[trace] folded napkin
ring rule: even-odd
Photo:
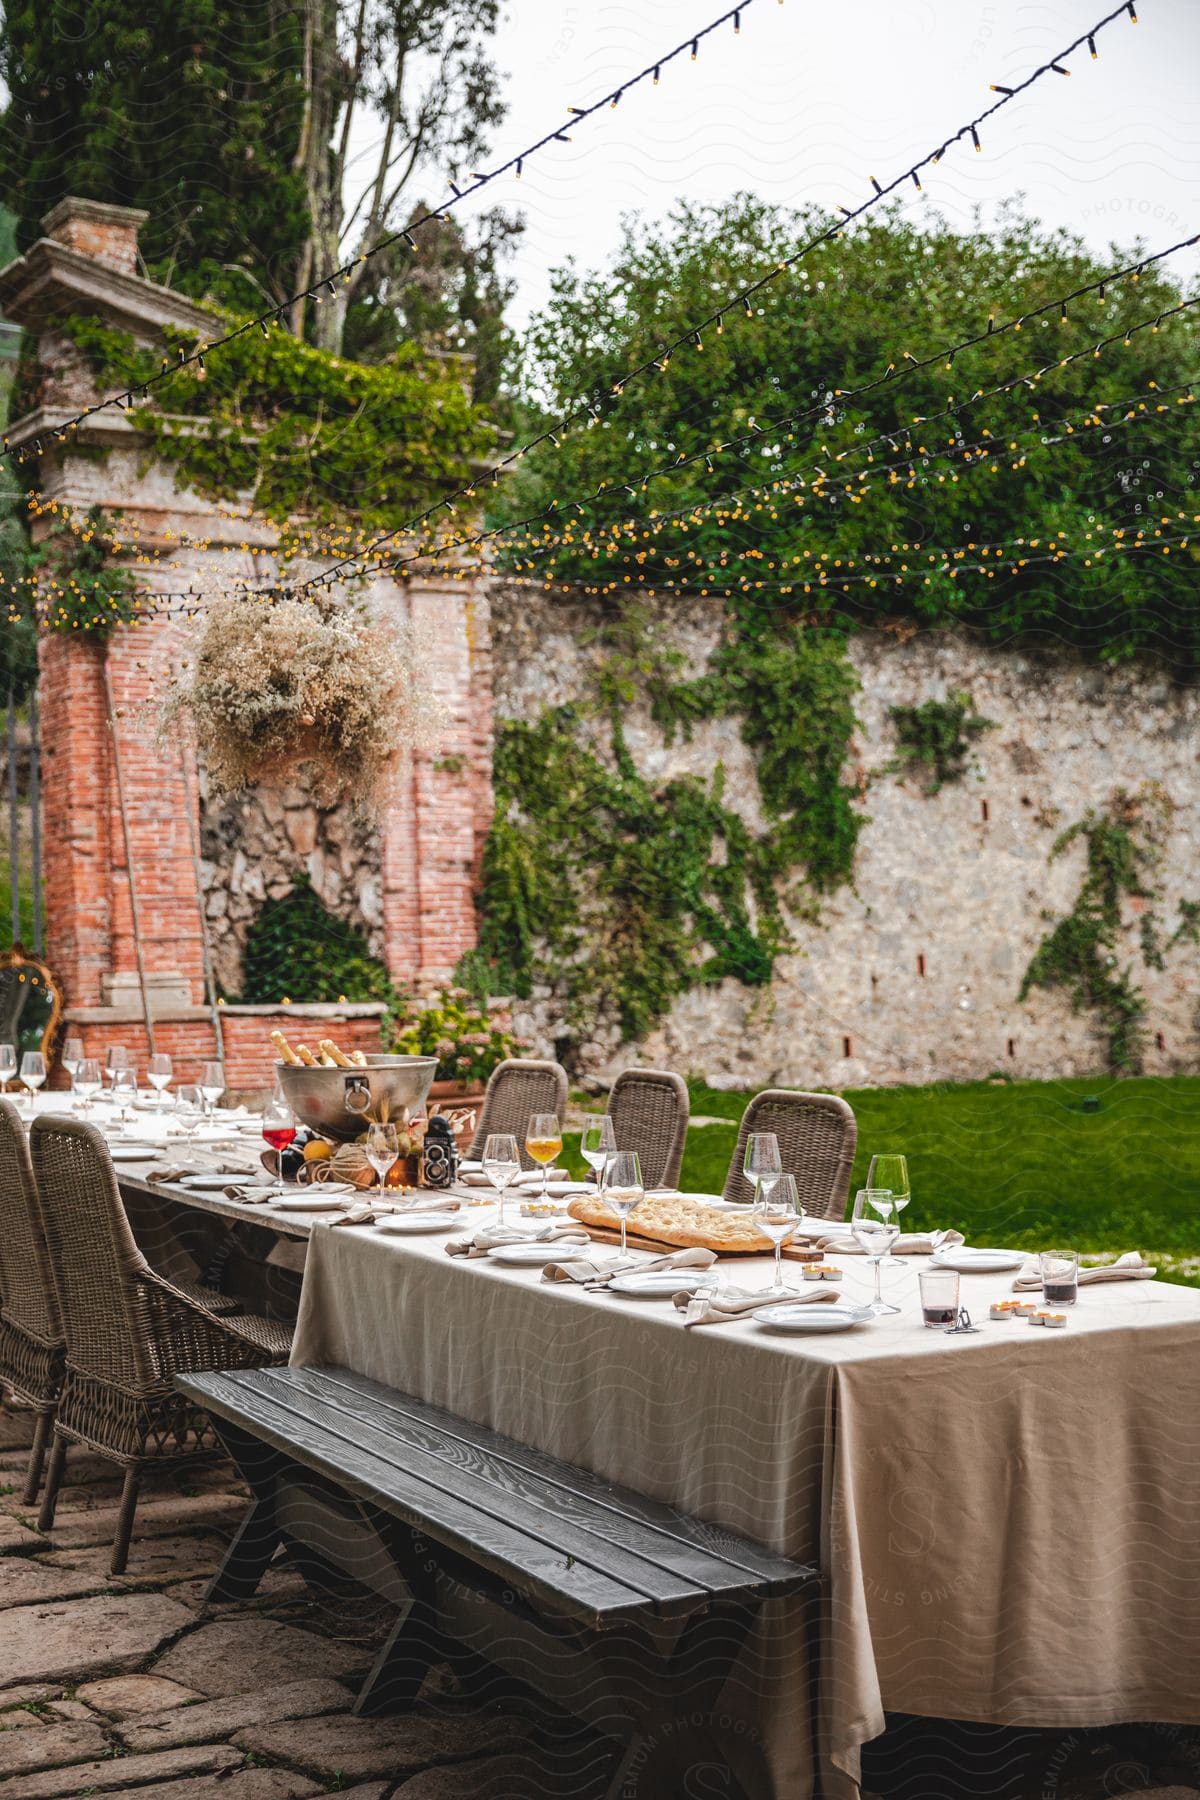
[[[952,1230],[942,1230],[929,1233],[900,1234],[892,1246],[892,1254],[926,1254],[953,1249],[964,1243],[963,1233]],[[824,1251],[840,1255],[853,1255],[864,1254],[852,1235],[839,1234],[817,1237],[815,1244]]]
[[[650,1259],[628,1257],[601,1265],[584,1256],[546,1264],[543,1269],[543,1279],[553,1281],[572,1281],[591,1290],[605,1289],[616,1275],[666,1270],[707,1269],[717,1260],[715,1252],[699,1247],[682,1249]]]
[[[835,1302],[838,1298],[838,1292],[823,1285],[810,1291],[773,1297],[769,1291],[754,1292],[736,1288],[727,1288],[692,1295],[681,1293],[673,1296],[673,1305],[685,1314],[683,1322],[686,1327],[734,1322],[766,1307],[784,1304],[815,1304]]]
[[[381,1212],[369,1209],[355,1211],[329,1221],[331,1228],[347,1226],[366,1226],[373,1225],[380,1217],[392,1217],[391,1209]]]
[[[168,1183],[177,1183],[185,1177],[196,1172],[193,1168],[176,1167],[154,1168],[146,1174],[145,1179],[149,1184]]]
[[[1157,1272],[1156,1267],[1148,1264],[1139,1252],[1133,1251],[1122,1255],[1112,1262],[1079,1268],[1078,1281],[1080,1286],[1120,1280],[1138,1280],[1154,1278]],[[1042,1279],[1038,1260],[1036,1256],[1029,1260],[1014,1280],[1012,1286],[1013,1292],[1042,1290]]]
[[[481,1229],[468,1240],[457,1240],[444,1246],[448,1255],[474,1258],[486,1256],[490,1249],[501,1245],[531,1242],[561,1242],[565,1245],[591,1243],[590,1239],[585,1229],[574,1221],[568,1220],[555,1223],[533,1234],[498,1225]]]
[[[271,1192],[258,1185],[248,1187],[235,1184],[231,1184],[221,1189],[223,1196],[247,1204],[266,1204]]]

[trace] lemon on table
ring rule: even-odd
[[[333,1146],[326,1140],[314,1137],[303,1145],[303,1156],[306,1163],[329,1159],[333,1152]]]

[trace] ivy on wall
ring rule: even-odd
[[[1135,795],[1118,789],[1105,808],[1092,808],[1057,837],[1050,851],[1051,862],[1081,839],[1085,847],[1085,873],[1071,910],[1044,936],[1025,972],[1017,998],[1024,1002],[1033,987],[1065,990],[1075,1012],[1092,1011],[1102,1032],[1110,1069],[1128,1074],[1140,1070],[1145,1038],[1146,999],[1131,963],[1121,968],[1119,957],[1123,901],[1132,900],[1140,906],[1139,943],[1144,965],[1162,970],[1168,950],[1195,936],[1200,903],[1183,900],[1180,906],[1181,924],[1164,947],[1161,941],[1156,908],[1162,897],[1156,878],[1174,806],[1160,785],[1147,782]]]
[[[692,987],[731,976],[754,988],[770,983],[777,957],[793,946],[786,914],[816,919],[820,898],[850,880],[862,815],[852,807],[857,792],[842,782],[857,682],[840,637],[761,618],[749,608],[729,613],[725,636],[701,677],[677,680],[680,658],[660,645],[646,614],[628,603],[614,609],[595,634],[600,653],[584,700],[545,711],[534,724],[506,720],[499,728],[494,768],[495,815],[484,856],[480,901],[482,951],[493,961],[497,988],[527,997],[539,982],[563,993],[574,1032],[614,1018],[627,1040],[642,1036]],[[726,800],[726,773],[719,763],[707,782],[689,774],[656,784],[640,771],[628,746],[623,720],[640,692],[667,738],[706,719],[735,715],[754,757],[766,830],[755,834]]]
[[[976,713],[970,694],[958,692],[944,700],[932,699],[917,706],[892,706],[889,711],[897,733],[898,755],[890,767],[894,771],[921,770],[925,777],[924,791],[929,797],[937,794],[943,786],[961,779],[965,772],[972,743],[993,727],[994,722]]]

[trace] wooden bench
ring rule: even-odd
[[[708,1713],[763,1602],[807,1589],[817,1572],[443,1410],[343,1369],[276,1368],[180,1376],[177,1386],[206,1409],[255,1497],[208,1595],[216,1601],[249,1597],[282,1541],[395,1601],[401,1614],[358,1696],[355,1711],[374,1712],[410,1703],[431,1663],[466,1651],[519,1677],[542,1696],[624,1746],[608,1794],[619,1795],[626,1772],[671,1733],[671,1720]]]

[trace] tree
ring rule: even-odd
[[[486,149],[488,132],[503,116],[497,73],[485,47],[498,22],[499,0],[304,0],[303,66],[306,97],[298,165],[303,169],[310,212],[310,230],[303,257],[301,287],[317,280],[322,273],[375,249],[410,211],[411,187],[435,166],[444,179],[470,171]],[[340,351],[348,308],[365,289],[371,264],[360,261],[311,314],[311,333],[318,346]],[[378,122],[367,173],[353,202],[350,198],[350,182],[359,183],[353,135],[365,112]],[[298,334],[304,326],[304,308],[295,308],[291,325]]]
[[[1176,304],[1180,294],[1156,269],[1036,319],[932,367],[904,373],[905,363],[1034,309],[1137,257],[1137,250],[1100,262],[1068,234],[1048,234],[1014,213],[993,234],[911,224],[895,211],[825,246],[755,296],[751,319],[739,304],[649,375],[615,392],[625,376],[829,224],[817,211],[785,212],[744,196],[720,208],[680,207],[664,228],[632,224],[609,270],[557,273],[551,302],[527,338],[527,393],[554,417],[589,397],[600,419],[528,454],[499,498],[499,518],[518,519],[561,501],[557,519],[519,535],[507,563],[527,574],[609,588],[707,589],[759,609],[762,624],[811,614],[833,623],[910,616],[928,624],[968,621],[1001,642],[1026,633],[1114,656],[1145,649],[1200,666],[1200,613],[1193,596],[1195,550],[1113,555],[1114,534],[1193,512],[1200,459],[1200,415],[1187,400],[1199,333],[1192,313],[1120,341],[1123,330]],[[914,546],[1010,545],[1030,539],[1025,568],[990,579],[936,568],[927,577]],[[913,422],[1045,365],[1045,375],[917,429]],[[1046,563],[1047,546],[1087,548],[1089,531],[1105,556]],[[860,398],[840,402],[836,394],[879,377],[892,362],[899,376]],[[1081,425],[1101,402],[1114,408],[1101,430]],[[642,489],[639,473],[666,465],[671,472]],[[1095,340],[1117,333],[1117,344],[1095,358]],[[762,424],[791,421],[730,448]]]
[[[308,237],[307,193],[297,158],[304,105],[302,24],[294,0],[173,0],[170,6],[147,6],[136,0],[10,0],[0,32],[0,72],[10,97],[0,130],[0,173],[23,250],[40,234],[40,218],[68,193],[149,211],[140,243],[151,274],[193,294],[212,293],[243,309],[291,294]]]

